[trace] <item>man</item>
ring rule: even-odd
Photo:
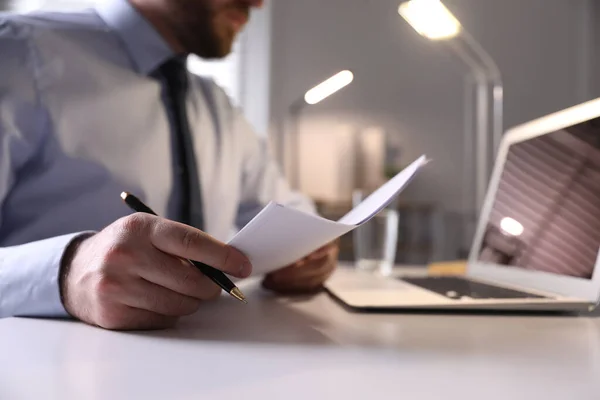
[[[192,53],[208,59],[227,56],[252,7],[260,7],[263,0],[111,0],[94,10],[75,14],[42,13],[28,16],[3,16],[0,25],[0,316],[69,316],[109,329],[141,329],[169,327],[181,316],[193,313],[207,300],[219,295],[219,287],[180,258],[199,260],[238,278],[248,277],[253,267],[244,255],[224,243],[235,229],[244,226],[270,199],[313,212],[310,201],[291,191],[254,132],[220,89],[210,81],[187,74],[184,67],[185,56]],[[278,292],[310,291],[319,287],[334,270],[338,250],[333,243],[292,265],[265,276],[263,286]],[[123,191],[133,192],[164,218],[131,213],[118,196]]]

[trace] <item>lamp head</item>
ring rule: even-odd
[[[324,81],[308,91],[306,93],[304,97],[305,102],[311,105],[316,104],[350,84],[353,80],[353,73],[347,69],[338,73]]]
[[[450,39],[458,35],[461,30],[461,24],[456,18],[444,5],[440,0],[411,0],[400,4],[398,12],[419,34],[432,40],[445,40]]]

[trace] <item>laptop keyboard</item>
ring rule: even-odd
[[[459,277],[453,277],[444,276],[440,277],[413,278],[405,277],[400,280],[434,292],[447,297],[448,298],[457,300],[464,296],[476,299],[513,299],[536,298],[545,298],[545,297],[515,290],[495,286],[473,281]]]

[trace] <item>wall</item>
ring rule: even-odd
[[[240,55],[241,72],[242,78],[240,84],[241,105],[248,120],[260,135],[267,135],[269,128],[269,121],[271,58],[271,16],[272,2],[266,2],[262,9],[252,11],[251,19],[242,36],[242,51]]]
[[[461,210],[462,117],[463,79],[465,68],[441,43],[432,43],[418,36],[397,14],[398,0],[272,0],[271,132],[281,132],[289,105],[317,82],[344,68],[352,69],[356,78],[352,85],[318,105],[305,110],[302,119],[306,125],[317,119],[349,121],[359,126],[380,125],[402,146],[405,163],[423,153],[427,153],[435,161],[410,187],[405,197],[413,200],[438,202],[445,210]],[[588,0],[446,0],[446,4],[497,62],[503,74],[505,85],[505,126],[509,127],[586,100],[592,95],[590,75],[589,11],[591,6]]]

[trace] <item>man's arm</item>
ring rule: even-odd
[[[17,180],[34,156],[48,128],[36,84],[35,64],[31,58],[32,45],[16,25],[0,18],[0,101],[0,233],[8,234],[14,227],[8,226],[4,216],[8,212],[5,202]],[[0,317],[15,316],[67,316],[61,302],[58,284],[60,262],[65,249],[77,234],[73,234],[11,247],[0,247]]]
[[[59,271],[62,258],[66,248],[78,234],[71,234],[17,246],[0,248],[0,318],[14,316],[64,317],[69,316],[62,305],[59,288]]]
[[[183,258],[198,260],[238,278],[247,277],[251,272],[252,266],[245,256],[238,251],[189,226],[150,215],[136,213],[119,219],[96,234],[78,233],[0,249],[0,317],[19,316],[72,316],[87,323],[110,329],[152,329],[172,326],[179,317],[195,313],[204,301],[219,295],[222,290]],[[21,129],[17,119],[9,112],[14,101],[0,97],[0,211],[10,213],[4,201],[18,182],[16,176],[22,176],[28,160],[21,151],[31,145],[24,140],[31,132]],[[9,234],[13,227],[3,225],[0,212],[0,229]],[[40,115],[34,112],[26,120],[34,120]]]

